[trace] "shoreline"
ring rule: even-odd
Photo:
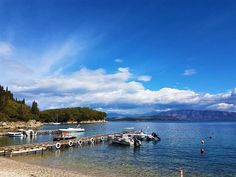
[[[90,176],[79,173],[66,170],[53,168],[40,166],[38,165],[34,165],[23,162],[17,161],[12,159],[1,157],[0,156],[1,165],[0,176],[3,177],[48,177],[88,177]]]

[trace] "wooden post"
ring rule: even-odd
[[[180,177],[184,177],[184,170],[182,168],[180,171]]]

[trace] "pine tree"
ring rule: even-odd
[[[36,101],[33,101],[31,109],[31,112],[34,114],[38,114],[39,112],[39,110],[38,105]]]

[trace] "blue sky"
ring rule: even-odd
[[[35,99],[39,102],[41,109],[74,106],[87,106],[113,113],[128,114],[135,114],[174,109],[208,109],[236,111],[235,95],[236,39],[236,2],[231,0],[221,1],[210,0],[200,1],[174,1],[162,0],[138,1],[106,0],[96,1],[87,0],[52,1],[0,0],[0,72],[1,76],[0,81],[1,85],[7,85],[21,98],[25,98],[30,102]]]

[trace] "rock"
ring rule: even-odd
[[[6,126],[8,124],[5,122],[0,122],[0,126]]]

